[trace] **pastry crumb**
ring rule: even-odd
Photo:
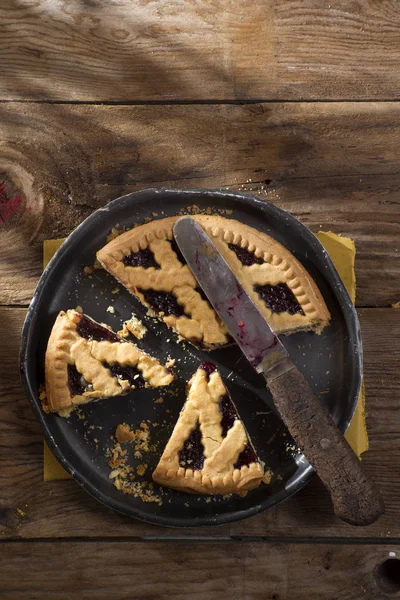
[[[114,294],[118,294],[120,292],[120,288],[119,287],[115,287],[117,288],[113,289],[111,293]]]
[[[84,275],[88,276],[92,275],[95,269],[94,266],[85,266],[83,270]]]
[[[75,307],[76,312],[77,312],[81,314],[83,314],[83,308],[79,305]]]
[[[128,337],[129,333],[133,335],[138,339],[143,339],[147,332],[148,331],[141,321],[137,318],[135,313],[132,313],[131,318],[125,321],[122,328],[117,334],[123,337]]]
[[[400,309],[400,301],[397,302],[392,304],[391,307],[395,309]]]
[[[145,473],[147,469],[148,465],[146,464],[141,464],[137,467],[136,471],[139,476],[143,476]]]
[[[161,397],[157,398],[154,402],[155,404],[159,404],[163,403],[164,399]]]
[[[169,356],[168,355],[166,365],[165,363],[166,368],[170,368],[174,366],[176,361],[176,359],[174,359]]]
[[[109,305],[106,310],[108,312],[112,314],[115,314],[115,308],[111,305]]]
[[[109,235],[107,236],[106,241],[107,245],[109,243],[120,235],[120,231],[117,229],[118,225],[117,223],[117,226],[112,228],[112,229]]]
[[[264,484],[269,485],[271,482],[272,476],[273,474],[271,470],[269,469],[268,468],[265,472],[263,477],[262,480]]]
[[[118,477],[114,480],[114,484],[116,488],[126,494],[132,495],[135,497],[139,497],[143,502],[150,503],[155,503],[161,506],[162,504],[162,499],[160,495],[154,492],[154,487],[152,483],[144,482],[137,482],[124,479]]]
[[[128,424],[124,423],[117,425],[117,427],[115,437],[119,443],[127,443],[131,441],[135,438],[135,434],[130,428]]]

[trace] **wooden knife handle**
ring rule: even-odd
[[[273,396],[275,405],[290,433],[329,491],[333,502],[335,514],[343,520],[353,525],[367,525],[373,523],[384,511],[384,505],[379,492],[370,478],[365,472],[359,460],[328,413],[313,392],[304,377],[297,369],[294,368],[273,379],[273,373],[265,375],[268,386]]]

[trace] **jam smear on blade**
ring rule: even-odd
[[[169,292],[150,290],[137,289],[143,295],[146,302],[153,308],[156,313],[163,312],[166,316],[171,315],[180,316],[184,315],[184,309],[178,302],[175,296]]]
[[[292,315],[297,314],[295,313],[305,315],[295,296],[288,286],[284,283],[280,283],[276,285],[264,284],[266,285],[255,285],[254,289],[269,309],[273,312],[278,313],[287,312]]]
[[[207,361],[205,361],[200,364],[199,368],[205,371],[207,375],[208,380],[210,376],[216,369],[216,365],[211,362]]]
[[[228,394],[221,398],[219,405],[220,411],[222,415],[221,422],[222,433],[222,437],[226,437],[228,432],[233,426],[235,422],[239,417],[235,407],[231,399]]]
[[[247,466],[251,464],[257,462],[257,457],[254,451],[249,442],[248,443],[239,455],[237,460],[234,466],[234,469],[239,469],[243,466]]]
[[[172,250],[174,251],[177,256],[178,260],[184,265],[187,264],[185,259],[175,239],[172,239],[170,242]]]
[[[67,370],[68,376],[68,385],[72,398],[73,396],[82,395],[85,391],[86,387],[83,383],[83,377],[77,369],[75,365],[68,364]]]
[[[82,337],[86,339],[92,339],[97,341],[101,341],[120,342],[120,338],[113,332],[92,320],[84,315],[82,315],[80,321],[77,325],[77,333]]]
[[[155,257],[152,251],[148,248],[144,249],[140,249],[138,252],[133,252],[129,255],[123,257],[122,261],[125,266],[142,267],[146,269],[152,267],[160,270],[160,265],[156,262]]]
[[[110,370],[113,376],[117,377],[118,379],[127,380],[131,386],[135,386],[135,388],[145,388],[145,381],[140,371],[136,367],[132,366],[124,366],[117,364],[111,365],[103,362],[103,366]]]
[[[199,422],[196,428],[191,432],[184,445],[181,451],[179,451],[179,465],[186,469],[200,470],[203,468],[204,460],[204,448],[201,437],[201,432]]]
[[[258,257],[252,252],[247,249],[232,243],[227,245],[230,249],[230,250],[234,251],[239,261],[245,266],[250,266],[254,264],[262,264],[265,262],[262,258]]]

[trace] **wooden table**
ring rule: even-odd
[[[400,301],[400,5],[394,0],[236,0],[112,0],[3,0],[0,4],[0,354],[0,597],[8,599],[76,598],[115,599],[196,599],[221,598],[254,600],[377,599],[400,597],[400,585],[400,311],[390,306]],[[43,482],[43,445],[41,429],[33,417],[19,379],[18,355],[21,326],[41,270],[43,239],[64,236],[94,209],[125,193],[153,186],[220,187],[250,191],[289,211],[316,232],[321,229],[352,236],[357,244],[358,311],[363,331],[370,449],[362,461],[383,492],[387,513],[375,524],[358,530],[334,518],[329,498],[317,478],[289,501],[247,521],[215,528],[178,531],[144,524],[106,510],[71,481]]]

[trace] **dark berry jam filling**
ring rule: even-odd
[[[234,423],[239,417],[235,407],[231,399],[227,393],[220,401],[219,407],[222,414],[221,423],[222,433],[222,437],[226,437],[229,430],[233,427]]]
[[[205,361],[200,364],[199,368],[205,371],[207,375],[208,379],[212,373],[216,370],[216,365],[208,361]]]
[[[228,244],[228,247],[233,251],[234,251],[237,257],[241,263],[245,266],[250,266],[254,264],[263,264],[264,260],[258,257],[252,252],[235,244]]]
[[[86,391],[86,387],[83,376],[80,374],[75,365],[68,365],[67,369],[68,377],[68,385],[71,395],[72,396],[81,395]]]
[[[257,462],[257,457],[254,451],[249,442],[248,443],[239,455],[237,461],[234,466],[234,469],[239,469],[243,466],[247,466],[252,463]]]
[[[118,379],[127,380],[131,386],[133,386],[136,388],[145,388],[145,381],[143,377],[141,372],[135,367],[131,366],[122,366],[117,364],[111,365],[103,362],[103,366],[104,366],[111,371],[112,375],[118,378]]]
[[[204,460],[204,447],[202,442],[200,426],[198,423],[197,426],[190,434],[188,438],[185,442],[183,448],[179,453],[179,465],[186,469],[200,470],[203,468]]]
[[[168,292],[151,290],[147,290],[137,289],[144,296],[145,300],[154,310],[157,313],[163,312],[165,315],[169,315],[182,316],[184,313],[184,309],[178,302],[175,296]]]
[[[122,260],[123,264],[127,266],[138,267],[142,267],[146,269],[152,267],[159,269],[160,265],[156,261],[153,252],[148,248],[144,249],[141,249],[137,252],[133,252],[129,255],[124,257]]]
[[[170,242],[172,250],[174,251],[177,256],[178,260],[184,265],[186,264],[186,261],[175,239],[172,239]]]
[[[102,341],[121,342],[120,338],[113,332],[84,315],[82,315],[80,321],[77,325],[77,333],[82,337],[86,339],[92,339],[98,341]]]
[[[276,285],[265,284],[267,285],[255,285],[253,289],[257,292],[268,308],[270,308],[273,312],[278,313],[287,312],[292,315],[297,313],[305,315],[295,296],[288,286],[284,283],[280,283]]]

